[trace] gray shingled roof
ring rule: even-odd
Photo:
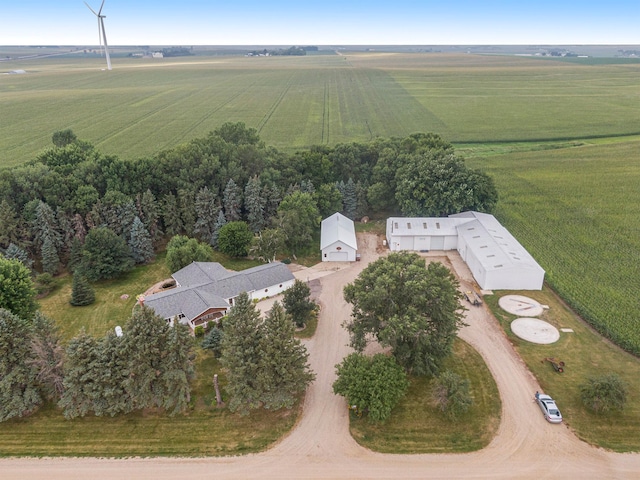
[[[293,275],[285,265],[279,262],[262,265],[239,272],[229,271],[216,262],[195,262],[172,274],[180,286],[166,291],[150,295],[145,300],[145,304],[154,309],[156,313],[164,318],[171,318],[183,313],[190,321],[211,308],[226,308],[230,306],[227,300],[235,297],[242,293],[265,289],[294,279]]]

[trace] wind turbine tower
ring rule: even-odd
[[[105,16],[101,14],[105,1],[103,0],[100,8],[97,13],[85,2],[85,4],[97,18],[98,22],[98,29],[100,45],[104,45],[105,56],[107,63],[107,70],[112,70],[112,68],[108,49],[107,40],[106,34],[104,26],[104,20]]]

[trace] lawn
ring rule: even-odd
[[[351,433],[360,444],[375,451],[386,453],[457,453],[478,450],[486,446],[493,438],[499,425],[501,404],[496,384],[483,360],[473,348],[459,338],[454,345],[454,354],[445,363],[443,370],[450,370],[469,380],[473,404],[470,410],[455,420],[448,420],[436,406],[432,399],[432,379],[423,377],[410,377],[411,384],[407,394],[393,411],[389,419],[383,423],[371,423],[366,417],[358,418],[351,413]]]
[[[493,296],[484,296],[485,300],[501,324],[509,339],[539,382],[544,392],[550,395],[556,400],[564,418],[564,422],[582,439],[588,443],[619,452],[640,451],[640,384],[637,379],[640,372],[640,360],[605,340],[576,315],[548,288],[541,291],[522,291],[494,292]],[[560,341],[549,345],[540,345],[521,340],[511,332],[510,323],[516,317],[507,313],[498,306],[498,299],[505,294],[519,294],[528,296],[549,307],[540,317],[560,329],[570,329],[574,332],[561,333]],[[629,388],[628,402],[623,411],[600,415],[593,414],[583,406],[580,397],[579,387],[589,376],[615,373],[626,382]],[[564,373],[557,373],[549,362],[544,360],[549,356],[565,362]]]

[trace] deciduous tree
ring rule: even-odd
[[[350,407],[360,414],[366,412],[370,421],[382,421],[386,420],[397,403],[404,395],[409,384],[406,375],[401,366],[397,364],[394,358],[381,354],[377,354],[372,357],[368,357],[361,353],[355,353],[348,355],[336,368],[337,378],[333,385],[334,393],[344,396]]]
[[[196,239],[187,237],[182,235],[175,235],[169,242],[167,246],[166,261],[169,270],[173,273],[190,264],[195,261],[204,262],[212,261],[213,255],[213,251],[209,245],[200,242]]]
[[[444,371],[434,380],[433,394],[435,402],[443,413],[449,418],[454,420],[469,409],[473,403],[469,388],[469,380],[461,377],[455,373],[450,371]]]
[[[83,248],[82,261],[81,266],[83,274],[91,281],[114,278],[130,270],[133,266],[133,260],[128,246],[124,239],[116,234],[108,228],[104,227],[99,227],[93,229],[87,234]]]
[[[408,371],[417,375],[428,375],[437,374],[442,361],[451,351],[453,341],[462,323],[463,308],[460,304],[461,295],[457,288],[458,282],[450,271],[439,262],[432,262],[425,268],[425,260],[414,253],[401,252],[391,254],[368,265],[354,282],[344,288],[345,301],[352,304],[352,319],[344,324],[351,336],[351,345],[358,351],[363,351],[370,334],[384,346],[391,347],[394,358]]]
[[[249,248],[253,240],[253,234],[246,222],[238,221],[234,221],[226,224],[220,229],[218,237],[218,249],[223,253],[232,257],[238,258],[247,256]]]
[[[285,291],[283,297],[283,304],[286,311],[297,327],[303,327],[311,318],[317,308],[317,304],[310,299],[310,289],[308,285],[300,280],[296,279],[293,286]]]
[[[612,411],[624,409],[628,394],[628,387],[624,381],[615,373],[589,377],[587,381],[579,386],[582,400],[585,406],[596,413],[606,413]]]
[[[8,259],[0,257],[0,309],[5,309],[25,320],[31,319],[38,307],[35,298],[36,294],[30,271],[23,263],[16,259]]]

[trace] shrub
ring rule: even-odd
[[[615,374],[608,374],[589,378],[586,383],[580,385],[581,397],[585,406],[596,413],[604,413],[615,410],[623,410],[628,393],[627,385]]]

